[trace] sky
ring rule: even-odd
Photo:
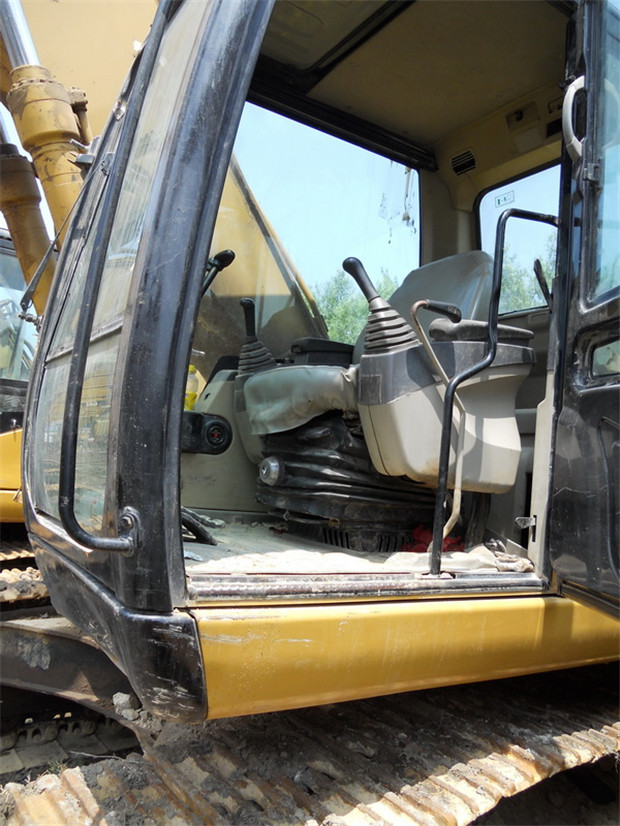
[[[418,176],[402,165],[247,103],[234,150],[251,189],[301,274],[309,285],[323,283],[341,269],[342,260],[350,256],[361,258],[372,280],[379,281],[383,269],[400,280],[419,263]]]

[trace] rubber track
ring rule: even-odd
[[[8,567],[9,564],[13,564],[24,561],[30,563],[34,561],[34,552],[28,548],[21,547],[16,543],[5,543],[3,540],[2,545],[2,549],[0,552],[0,568]]]
[[[6,567],[8,563],[15,563],[16,560],[34,560],[34,555],[26,531],[25,526],[21,524],[8,524],[2,523],[0,526],[0,567]]]
[[[47,598],[49,594],[39,571],[31,566],[24,569],[16,568],[0,570],[0,603],[5,607],[20,607],[21,603]]]
[[[54,718],[22,723],[8,729],[3,718],[3,732],[0,738],[2,749],[0,756],[0,778],[10,772],[33,769],[51,764],[59,765],[77,756],[93,758],[104,756],[112,756],[118,751],[126,752],[131,749],[140,750],[136,739],[132,732],[115,721],[107,718],[78,717],[73,714],[69,717],[58,715]]]
[[[40,574],[36,568],[35,559],[23,526],[18,527],[12,525],[3,527],[2,538],[0,544],[0,604],[3,609],[15,607],[20,608],[25,604],[33,600],[40,600],[48,597],[47,589],[43,582]]]
[[[165,724],[158,735],[141,734],[145,756],[123,761],[108,761],[42,778],[26,788],[8,784],[3,800],[7,826],[107,824],[237,824],[351,826],[464,826],[489,810],[504,796],[511,796],[560,771],[619,752],[617,666],[610,665],[468,686],[437,689],[339,705],[213,722],[192,728]]]

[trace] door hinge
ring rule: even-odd
[[[583,176],[584,180],[594,183],[599,183],[601,170],[600,163],[597,162],[588,164],[584,167]]]

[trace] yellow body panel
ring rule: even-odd
[[[19,492],[21,485],[21,457],[22,429],[17,429],[0,434],[0,522],[23,522],[23,509]]]
[[[19,490],[8,490],[0,489],[0,523],[20,523],[24,521],[24,515],[21,495]]]
[[[108,0],[67,0],[63,2],[42,2],[38,0],[22,0],[23,9],[42,65],[47,67],[66,87],[77,86],[85,91],[88,101],[88,115],[94,134],[100,134],[119,93],[136,51],[135,41],[143,41],[147,35],[157,8],[157,0],[133,0],[121,3]]]
[[[20,465],[21,459],[22,429],[19,428],[0,434],[0,489],[19,489],[21,485],[21,470]]]
[[[613,660],[619,656],[620,622],[566,599],[555,597],[499,597],[351,604],[198,609],[192,612],[197,620],[205,668],[209,719],[329,703],[430,687],[471,682]]]

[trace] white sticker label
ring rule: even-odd
[[[510,191],[495,197],[495,204],[496,208],[503,207],[508,205],[514,202],[515,198],[514,191]]]

